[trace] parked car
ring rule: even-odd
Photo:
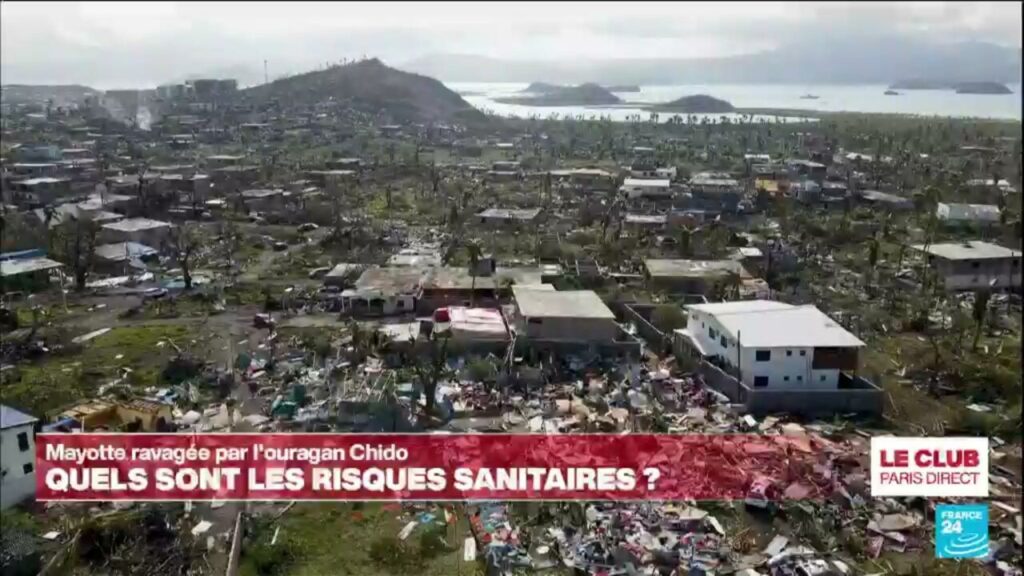
[[[298,225],[298,232],[307,232],[316,230],[320,227],[317,224],[309,222]]]
[[[263,313],[259,313],[254,316],[253,326],[258,329],[273,329],[276,323],[270,314]]]
[[[157,287],[147,289],[142,292],[143,300],[154,300],[163,298],[167,296],[168,292],[166,289]]]

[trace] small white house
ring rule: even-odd
[[[751,389],[783,390],[834,390],[842,386],[842,374],[856,372],[859,352],[865,344],[814,306],[796,306],[771,300],[754,300],[690,305],[685,307],[688,313],[687,327],[676,331],[677,338],[681,338],[702,358],[725,368]]]
[[[18,504],[34,495],[36,484],[34,464],[35,464],[34,424],[38,419],[0,404],[0,511]]]
[[[948,224],[957,224],[970,223],[980,225],[997,224],[1000,219],[1000,211],[998,206],[985,204],[937,203],[936,208],[936,217],[941,221]]]
[[[671,197],[672,193],[671,188],[671,182],[668,178],[662,179],[646,179],[626,178],[619,190],[627,197],[631,199],[645,197],[651,198],[656,197]]]

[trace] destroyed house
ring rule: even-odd
[[[677,294],[695,294],[710,296],[730,285],[739,284],[742,280],[751,276],[737,260],[699,260],[677,259],[647,259],[644,264],[648,283],[651,288]]]
[[[1021,286],[1021,252],[995,244],[976,241],[956,242],[912,246],[914,249],[925,254],[930,268],[947,291],[960,291],[992,289],[997,290],[1019,290]]]
[[[814,306],[795,306],[776,301],[754,300],[690,305],[686,306],[688,327],[674,331],[674,346],[679,357],[693,359],[700,363],[702,373],[709,384],[755,412],[781,411],[814,413],[842,411],[861,412],[881,412],[881,391],[871,383],[858,376],[859,355],[864,343]]]
[[[358,158],[335,158],[327,161],[326,165],[329,170],[343,170],[358,171],[362,166],[362,161]]]
[[[425,272],[421,286],[422,290],[417,309],[424,314],[446,306],[462,306],[495,307],[509,294],[509,288],[516,286],[535,286],[541,284],[543,272],[540,268],[498,268],[491,263],[486,270],[478,270],[476,276],[467,268],[445,267],[433,267]]]
[[[104,400],[93,400],[54,411],[51,419],[56,425],[71,429],[78,429],[84,432],[100,430],[119,430],[153,432],[166,430],[173,420],[171,405],[144,399],[134,399],[122,402],[112,402]]]
[[[354,287],[343,291],[341,295],[341,312],[357,316],[380,316],[414,312],[421,293],[421,283],[425,269],[418,267],[385,267],[373,266],[365,269],[356,281]]]
[[[94,270],[113,275],[124,275],[130,268],[139,269],[145,269],[145,262],[153,260],[157,257],[157,250],[143,244],[132,242],[122,242],[99,245],[95,248]]]
[[[506,226],[535,224],[538,221],[542,211],[542,208],[515,209],[497,208],[489,208],[477,214],[480,224]]]
[[[862,190],[857,193],[857,197],[860,202],[867,205],[880,210],[894,212],[900,212],[909,211],[914,209],[914,205],[912,200],[908,198],[894,194],[887,193],[875,190]]]
[[[518,334],[532,340],[583,342],[612,342],[617,339],[621,331],[612,312],[595,292],[587,290],[559,291],[534,287],[512,286],[515,304],[514,323]]]

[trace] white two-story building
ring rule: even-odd
[[[38,419],[0,404],[0,510],[4,510],[27,499],[35,494],[36,483],[34,466],[35,461],[34,425]]]
[[[859,351],[865,344],[814,306],[795,306],[781,302],[765,300],[755,300],[691,305],[687,306],[688,318],[687,328],[676,330],[676,341],[687,347],[691,353],[720,367],[751,389],[782,390],[834,390],[845,386],[857,370]]]

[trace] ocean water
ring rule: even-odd
[[[638,113],[645,121],[651,113],[628,103],[648,103],[667,102],[686,95],[705,94],[728,101],[738,108],[772,108],[907,114],[953,117],[969,117],[1022,120],[1021,83],[1008,85],[1014,93],[1006,95],[957,94],[952,90],[898,90],[899,96],[885,96],[886,85],[801,85],[761,84],[661,85],[641,86],[641,92],[617,94],[626,104],[615,107],[568,106],[564,107],[540,107],[498,103],[493,98],[516,95],[527,86],[523,83],[444,83],[451,89],[464,94],[465,100],[479,109],[504,116],[527,117],[535,116],[543,118],[556,114],[560,116],[609,117],[613,120],[623,121]],[[665,120],[673,114],[661,112],[659,120]],[[816,95],[818,99],[803,99],[807,94]],[[711,119],[718,119],[723,114],[710,114]],[[725,114],[733,119],[737,114]]]

